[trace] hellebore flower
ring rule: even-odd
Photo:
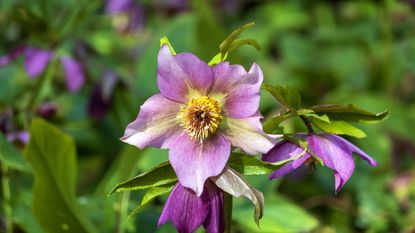
[[[147,146],[152,146],[169,150],[169,160],[175,171],[181,184],[193,190],[200,196],[207,178],[219,175],[223,170],[230,155],[232,145],[240,148],[249,154],[266,153],[275,143],[276,136],[264,134],[260,120],[261,116],[258,110],[260,97],[259,92],[263,77],[262,72],[258,65],[254,64],[248,73],[241,65],[230,65],[227,61],[211,67],[191,53],[181,53],[173,56],[167,46],[163,44],[158,55],[158,68],[157,83],[161,93],[150,97],[141,107],[137,118],[127,126],[125,133],[121,140],[142,149]]]
[[[106,3],[105,9],[108,14],[121,16],[125,16],[125,18],[118,17],[119,21],[114,21],[116,25],[117,30],[121,32],[133,32],[138,30],[142,28],[143,26],[144,15],[142,7],[133,0],[107,0]]]
[[[166,223],[169,219],[171,221],[179,233],[189,233],[194,231],[203,224],[204,227],[208,233],[220,233],[224,231],[225,224],[224,221],[224,210],[223,206],[224,200],[224,196],[223,191],[218,188],[212,181],[208,180],[205,184],[205,188],[201,196],[199,197],[191,190],[178,183],[176,185],[172,191],[166,203],[158,221],[159,226]]]
[[[348,141],[336,135],[330,134],[320,133],[316,134],[314,133],[309,135],[305,134],[299,134],[295,135],[295,138],[307,140],[310,152],[321,159],[325,165],[334,171],[335,181],[335,189],[337,193],[351,176],[354,170],[355,166],[352,154],[357,153],[372,166],[377,166],[377,162],[363,151]],[[294,143],[287,141],[283,141],[279,143],[267,153],[263,155],[262,160],[269,162],[275,162],[295,157],[303,153],[304,149]],[[282,166],[279,170],[275,171],[271,174],[270,179],[274,179],[283,176],[302,165],[313,159],[309,152],[304,154],[304,155],[297,159]]]
[[[53,51],[49,49],[41,49],[33,47],[23,46],[19,46],[11,51],[10,53],[0,57],[0,67],[7,65],[18,57],[23,54],[24,58],[24,65],[27,75],[31,78],[35,78],[42,74],[45,69],[54,55]],[[85,78],[82,66],[78,61],[73,58],[65,56],[62,56],[59,58],[62,63],[65,75],[65,79],[66,85],[69,91],[74,92],[78,91],[83,85],[85,81]]]

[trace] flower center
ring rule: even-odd
[[[209,136],[209,133],[212,134],[216,131],[223,118],[221,114],[221,109],[217,101],[207,96],[200,97],[194,98],[181,108],[178,116],[180,120],[180,124],[191,137],[201,141],[205,138]]]

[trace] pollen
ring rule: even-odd
[[[206,138],[211,134],[215,133],[219,126],[223,118],[221,114],[221,109],[217,101],[207,96],[200,97],[194,98],[182,107],[178,115],[180,120],[180,124],[189,135],[191,138],[201,141]]]

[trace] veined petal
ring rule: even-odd
[[[345,148],[346,146],[350,152],[350,154],[355,153],[357,153],[358,154],[372,166],[377,166],[378,164],[374,159],[356,146],[345,139],[339,136],[335,135],[330,135],[328,134],[324,137],[330,138],[334,141],[338,141],[338,144],[344,144]]]
[[[260,153],[267,153],[276,143],[278,137],[281,137],[278,135],[270,135],[263,132],[262,127],[260,120],[262,117],[257,114],[255,116],[243,119],[226,118],[225,123],[226,124],[223,130],[228,137],[232,145],[240,148],[247,153],[252,155]]]
[[[32,47],[27,47],[25,51],[25,59],[24,64],[27,75],[31,78],[33,78],[39,76],[44,70],[48,64],[53,55],[53,52],[49,50],[44,50]]]
[[[213,74],[211,68],[206,63],[202,61],[194,55],[189,53],[181,53],[174,56],[171,54],[167,45],[163,45],[160,49],[158,56],[158,60],[157,83],[161,93],[168,98],[178,102],[185,103],[187,102],[192,92],[196,92],[201,95],[207,95],[213,80]]]
[[[350,152],[348,147],[343,143],[337,143],[340,141],[333,141],[331,137],[327,137],[327,134],[313,134],[308,137],[308,142],[311,150],[318,156],[322,159],[325,165],[333,170],[335,174],[335,188],[337,193],[341,188],[351,176],[354,170],[355,166],[353,158]]]
[[[296,157],[304,153],[304,149],[288,141],[280,142],[273,148],[267,153],[263,155],[262,160],[269,162],[276,162]],[[304,155],[284,165],[279,169],[275,171],[271,174],[270,179],[278,178],[287,174],[301,166],[305,161],[312,156],[306,152]]]
[[[217,93],[222,93],[225,97],[223,109],[226,116],[234,118],[244,118],[252,116],[258,111],[260,96],[260,89],[263,79],[263,74],[260,68],[257,64],[253,64],[249,72],[246,72],[242,66],[238,65],[231,65],[227,62],[223,62],[213,67],[214,79],[214,83],[212,88],[211,95],[217,95]]]
[[[85,81],[85,78],[83,70],[81,64],[76,60],[72,58],[68,57],[61,57],[60,59],[62,63],[64,69],[66,85],[69,91],[74,92],[79,90],[83,85]]]
[[[208,233],[223,233],[225,229],[224,214],[224,200],[223,191],[218,188],[212,181],[208,180],[205,186],[205,190],[203,191],[202,198],[206,200],[209,204],[209,210],[210,210],[208,215],[203,223],[203,225]]]
[[[227,138],[222,133],[218,132],[203,140],[202,143],[189,137],[187,133],[183,133],[174,140],[169,147],[169,160],[175,171],[181,184],[186,187],[190,188],[195,191],[198,196],[202,194],[205,181],[210,177],[219,175],[223,170],[230,155],[231,145]]]
[[[152,146],[162,148],[166,148],[169,140],[175,138],[174,135],[180,134],[181,129],[178,125],[176,116],[180,109],[180,104],[168,99],[161,94],[156,94],[148,99],[140,108],[140,111],[136,119],[127,126],[124,136],[121,139],[122,141],[142,149],[147,146]]]
[[[196,230],[205,220],[208,215],[209,211],[209,203],[203,198],[198,197],[192,190],[186,188],[179,183],[174,187],[165,205],[161,215],[158,222],[158,226],[159,226],[165,223],[169,220],[171,221],[179,233],[190,233]]]

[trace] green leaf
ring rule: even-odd
[[[237,39],[233,41],[229,49],[228,53],[229,53],[245,45],[250,45],[254,47],[258,50],[262,49],[261,48],[260,44],[255,40],[253,39]]]
[[[223,56],[223,60],[222,57],[221,53],[219,53],[215,55],[208,63],[209,66],[213,66],[220,63],[224,60],[226,60],[226,59],[228,55],[228,53],[226,53],[224,57]]]
[[[167,193],[171,192],[176,183],[171,183],[163,185],[152,187],[146,192],[139,206],[137,206],[129,216],[129,218],[130,218],[137,214],[148,204],[155,198],[161,195],[167,194]]]
[[[163,36],[160,40],[160,47],[161,47],[165,44],[169,47],[170,51],[170,52],[172,55],[176,55],[176,53],[168,38],[165,36]]]
[[[301,97],[299,93],[295,88],[287,86],[276,85],[272,85],[265,83],[263,83],[261,88],[271,93],[276,99],[279,102],[283,105],[291,109],[297,109],[300,107],[301,103]]]
[[[300,154],[297,156],[284,160],[273,163],[269,163],[259,160],[255,157],[239,153],[233,153],[229,159],[227,165],[232,168],[244,175],[258,175],[269,174],[274,171],[278,169],[285,164],[300,157],[306,153]]]
[[[151,170],[128,180],[119,184],[115,186],[109,195],[113,193],[128,190],[132,190],[145,189],[157,186],[159,186],[175,182],[178,180],[173,169],[169,162],[164,162]]]
[[[239,36],[242,32],[249,28],[253,27],[256,24],[253,22],[246,24],[232,32],[220,45],[220,50],[222,61],[225,56],[225,54],[229,52],[231,47],[234,42]]]
[[[0,162],[12,169],[24,172],[31,172],[31,169],[29,165],[18,150],[11,144],[10,144],[4,136],[4,135],[0,133]]]
[[[278,116],[272,117],[268,119],[264,122],[263,128],[266,133],[274,133],[274,132],[280,124],[284,121],[292,118],[296,116],[298,114],[291,112],[293,111],[287,111],[283,110]]]
[[[378,113],[372,113],[356,106],[351,104],[346,105],[334,104],[328,105],[321,105],[315,106],[311,108],[314,112],[320,115],[325,113],[330,119],[344,121],[351,121],[361,123],[375,123],[385,120],[389,115],[389,111],[386,110],[382,112]]]
[[[254,218],[255,222],[259,227],[259,221],[263,215],[264,203],[264,198],[263,193],[251,186],[248,182],[242,175],[231,168],[225,167],[224,171],[218,176],[213,178],[212,179],[218,187],[235,197],[239,197],[243,196],[249,199],[255,207]]]
[[[71,137],[63,133],[59,129],[40,119],[33,119],[30,132],[31,136],[25,151],[25,156],[32,165],[34,174],[33,201],[33,211],[40,224],[49,232],[74,232],[85,233],[97,232],[94,227],[85,216],[79,206],[76,200],[75,192],[77,168],[75,143]]]
[[[317,118],[312,117],[308,118],[310,119],[311,123],[317,127],[321,130],[327,133],[335,134],[346,135],[352,136],[358,138],[362,138],[366,137],[366,135],[363,131],[347,122],[343,121],[333,121],[333,120],[329,123],[328,123]]]

